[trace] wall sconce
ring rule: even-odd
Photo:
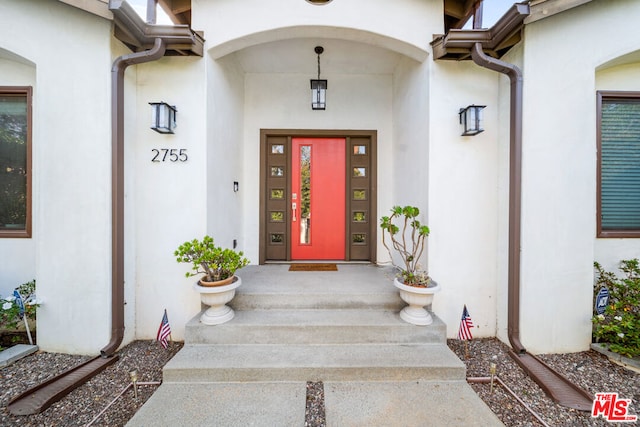
[[[233,184],[233,190],[234,192],[238,192],[239,190],[239,183],[238,181],[234,181]]]
[[[175,106],[171,106],[164,102],[152,102],[148,103],[152,106],[152,120],[151,129],[163,134],[174,134],[174,130],[176,126],[176,110]]]
[[[314,79],[311,80],[312,106],[312,110],[325,110],[326,106],[326,98],[327,80],[320,80],[320,54],[322,54],[325,49],[321,46],[316,46],[314,50],[317,55],[318,73],[318,78],[314,80]]]
[[[482,111],[486,106],[475,105],[471,105],[465,108],[461,108],[459,111],[459,120],[463,131],[462,136],[471,136],[476,135],[484,131],[482,127]]]

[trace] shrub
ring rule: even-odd
[[[209,236],[205,236],[202,240],[195,239],[182,243],[174,253],[178,262],[191,263],[193,272],[187,272],[185,277],[189,277],[204,273],[204,279],[207,281],[219,281],[233,276],[237,270],[249,264],[249,260],[245,258],[243,252],[216,246],[213,238]]]
[[[16,329],[18,325],[22,320],[19,314],[20,310],[15,297],[11,295],[0,299],[0,329],[7,330]],[[16,288],[20,294],[23,300],[25,312],[28,318],[35,319],[36,314],[36,310],[39,305],[37,302],[35,295],[35,290],[36,282],[34,280],[23,284]]]
[[[597,272],[597,278],[594,288],[594,296],[598,292],[601,286],[605,286],[609,292],[609,302],[603,314],[599,315],[594,312],[592,333],[594,342],[600,342],[607,343],[612,351],[628,357],[640,356],[640,267],[638,259],[620,261],[620,270],[624,273],[624,277],[620,278],[613,273],[605,271],[599,263],[595,262],[594,266]]]

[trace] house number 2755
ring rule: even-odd
[[[188,159],[187,153],[187,149],[169,149],[164,148],[160,149],[153,149],[151,150],[153,154],[151,161],[154,162],[164,162],[168,161],[173,162],[186,162]]]

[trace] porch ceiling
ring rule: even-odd
[[[314,51],[314,47],[320,45],[324,47],[324,52],[321,56],[321,75],[334,74],[392,74],[403,55],[380,47],[350,41],[331,39],[299,38],[276,41],[252,46],[239,50],[235,54],[241,66],[246,73],[282,73],[315,75],[317,71],[317,57]]]

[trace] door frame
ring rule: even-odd
[[[268,142],[269,138],[284,138],[289,141],[289,147],[292,138],[298,137],[311,138],[345,138],[346,147],[350,147],[351,138],[365,138],[369,140],[370,148],[369,156],[370,160],[370,176],[368,200],[369,208],[367,223],[367,232],[369,236],[368,249],[368,262],[375,262],[377,248],[377,130],[335,130],[283,129],[260,129],[260,169],[259,177],[260,181],[259,226],[259,264],[265,264],[267,249],[266,227],[267,215],[267,178],[266,171]],[[351,225],[350,217],[351,205],[351,197],[347,193],[345,209],[345,261],[352,261],[350,245]],[[288,177],[285,191],[286,199],[286,206],[290,206],[290,179]],[[286,241],[286,256],[280,261],[291,261],[290,245]],[[345,168],[349,169],[350,161],[347,157],[345,164]],[[290,165],[291,158],[287,158],[287,164]],[[284,223],[289,224],[288,215]],[[351,187],[346,183],[347,189]],[[348,181],[350,175],[346,175]],[[358,261],[364,260],[361,257]]]

